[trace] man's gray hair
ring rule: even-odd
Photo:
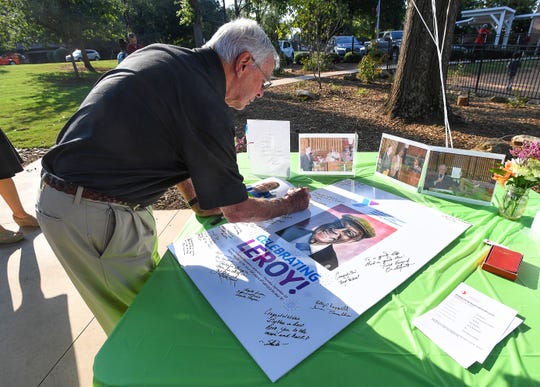
[[[261,27],[253,20],[243,18],[239,18],[221,26],[207,43],[202,47],[207,47],[212,48],[226,63],[232,63],[241,53],[246,51],[251,53],[253,60],[259,63],[266,61],[268,57],[273,57],[275,64],[275,68],[279,68],[279,56],[276,51],[270,40]]]

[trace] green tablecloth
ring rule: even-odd
[[[518,221],[512,222],[498,216],[496,207],[479,206],[444,200],[412,192],[373,174],[376,157],[376,153],[361,153],[358,157],[355,179],[432,207],[471,223],[471,227],[423,268],[275,383],[279,386],[464,386],[540,386],[540,238],[528,229],[540,205],[540,195],[533,192],[524,216]],[[94,365],[94,384],[100,386],[244,386],[248,387],[273,385],[210,306],[169,251],[96,357]],[[465,370],[411,324],[412,319],[435,306],[462,281],[491,297],[517,310],[525,322],[497,345],[483,365],[476,364]],[[488,238],[525,254],[517,281],[513,282],[481,270],[476,264],[488,247],[482,241]],[[292,154],[292,182],[296,185],[306,185],[314,190],[344,177],[295,175],[298,154]],[[193,217],[181,232],[182,238],[209,227],[208,221]],[[239,154],[239,162],[247,182],[259,180],[250,174],[246,154]],[[503,191],[498,189],[496,202]]]

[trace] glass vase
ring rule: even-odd
[[[503,195],[501,203],[499,207],[499,214],[504,217],[510,220],[516,220],[520,218],[523,214],[527,205],[528,200],[529,196],[529,189],[520,188],[512,185],[508,185]]]

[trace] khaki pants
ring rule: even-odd
[[[111,203],[94,201],[80,198],[81,187],[76,195],[70,195],[56,190],[42,183],[36,207],[37,218],[45,237],[73,283],[106,333],[110,333],[142,287],[159,261],[156,227],[151,207],[134,210],[129,207]]]

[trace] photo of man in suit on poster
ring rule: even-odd
[[[279,231],[275,233],[285,240],[329,270],[333,270],[342,264],[358,255],[363,251],[379,242],[395,231],[396,229],[365,214],[343,205],[339,205],[327,211]]]

